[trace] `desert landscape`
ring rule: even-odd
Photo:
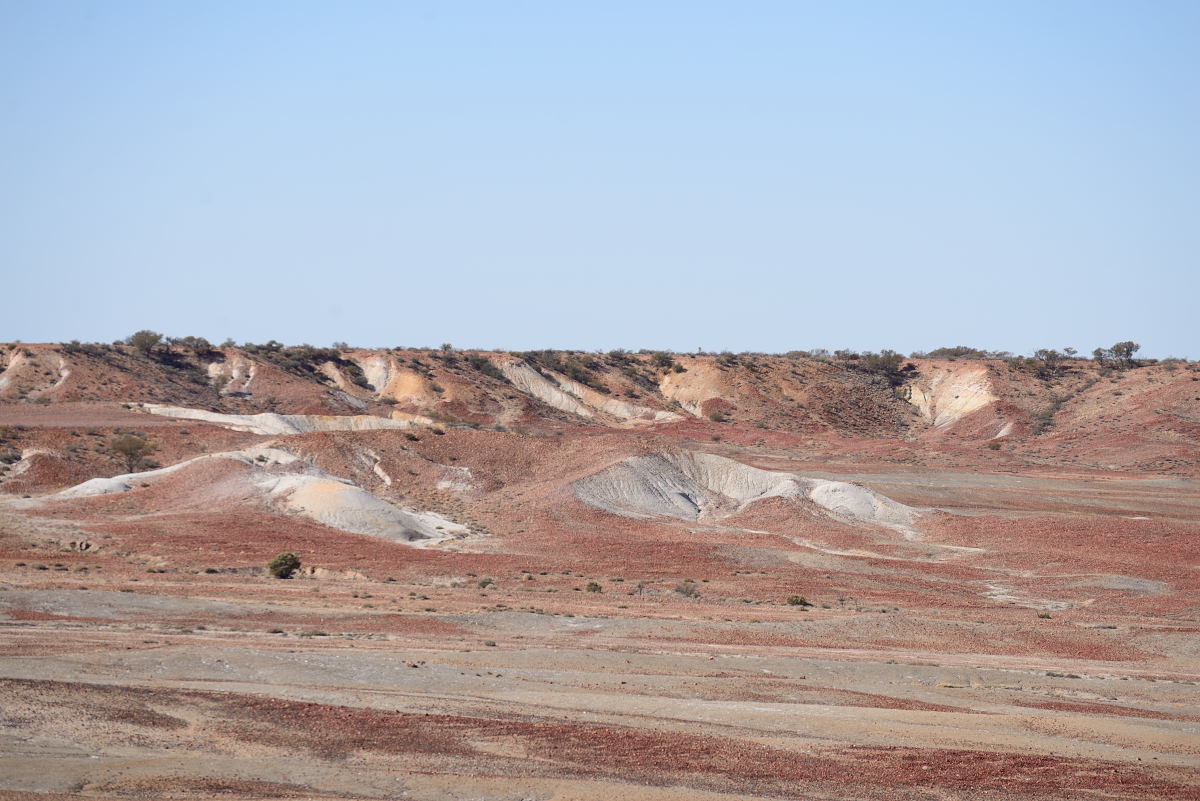
[[[1200,362],[1140,359],[1119,344],[1088,359],[1051,350],[1023,358],[959,347],[926,354],[793,352],[785,354],[326,348],[172,339],[144,330],[119,343],[0,344],[0,798],[289,798],[694,801],[748,799],[1200,799]]]

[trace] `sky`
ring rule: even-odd
[[[1023,353],[1044,347],[1091,349],[1132,338],[1147,356],[1200,356],[1200,3],[1147,0],[736,2],[408,2],[0,0],[0,341],[113,341],[141,328],[213,340],[391,346],[779,351],[818,348],[921,350],[958,344]]]

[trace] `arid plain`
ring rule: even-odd
[[[916,358],[896,362],[793,354],[531,353],[214,346],[183,340],[168,345],[0,345],[0,796],[27,797],[538,799],[1200,799],[1200,364],[1176,361],[1112,366],[1078,359]],[[273,578],[266,565],[284,551],[302,561],[291,579]]]

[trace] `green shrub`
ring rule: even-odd
[[[799,595],[792,595],[787,598],[786,604],[793,606],[799,606],[808,607],[813,605],[803,596]]]
[[[470,354],[466,358],[469,365],[479,372],[486,376],[498,381],[507,382],[505,376],[493,362],[484,356],[476,354]]]
[[[126,344],[130,345],[138,352],[145,356],[150,356],[156,346],[157,346],[163,341],[163,334],[149,330],[141,330],[129,336],[126,340]]]
[[[134,433],[126,433],[110,441],[109,447],[112,454],[124,460],[128,471],[132,473],[143,467],[147,466],[147,456],[156,450],[157,446]]]
[[[272,576],[281,579],[289,579],[301,566],[301,561],[295,553],[289,552],[285,552],[278,555],[268,563],[268,569]]]
[[[909,374],[916,370],[916,366],[911,363],[905,363],[902,355],[893,351],[885,349],[878,353],[866,352],[859,354],[847,354],[847,361],[853,362],[852,366],[857,370],[881,377],[892,387],[898,387],[904,384]]]
[[[1000,357],[1000,352],[984,350],[968,346],[959,345],[957,346],[936,348],[920,355],[914,353],[913,358],[954,359],[987,359]]]
[[[600,593],[602,589],[601,585],[594,581],[590,581],[586,586],[587,592],[592,593]]]

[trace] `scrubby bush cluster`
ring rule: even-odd
[[[992,351],[961,345],[937,348],[926,352],[913,352],[909,357],[916,358],[949,359],[973,359],[978,360],[1007,358],[1013,355],[1007,351]]]
[[[143,436],[133,433],[124,433],[111,440],[109,444],[110,452],[116,457],[124,462],[128,472],[132,473],[150,466],[147,457],[157,449],[157,445],[149,441]]]
[[[271,362],[288,372],[301,377],[322,380],[326,377],[320,372],[321,366],[328,362],[332,363],[344,373],[352,383],[365,389],[373,389],[358,364],[343,355],[343,349],[336,347],[325,348],[315,347],[308,344],[288,347],[275,340],[270,340],[265,344],[245,343],[241,346],[243,351]]]
[[[657,385],[656,377],[653,372],[646,369],[646,365],[637,357],[624,350],[613,350],[607,354],[610,365],[619,371],[630,381],[643,389],[653,391]],[[637,393],[627,393],[635,397]]]
[[[1133,354],[1140,350],[1140,345],[1130,340],[1116,343],[1108,348],[1096,348],[1093,352],[1093,358],[1100,366],[1120,370],[1130,369],[1139,365],[1133,358]]]
[[[468,364],[473,368],[482,374],[495,380],[507,383],[507,379],[497,366],[489,359],[481,355],[475,354],[470,354],[466,358]]]
[[[571,380],[606,394],[610,391],[603,383],[597,373],[603,366],[592,355],[585,353],[560,352],[551,350],[524,351],[516,354],[537,371],[544,374],[552,372],[560,374]]]
[[[289,552],[284,552],[273,558],[268,564],[268,570],[273,577],[280,579],[289,579],[301,566],[301,561],[295,553]]]
[[[885,349],[877,353],[868,351],[861,353],[849,350],[839,350],[834,352],[834,357],[851,369],[880,377],[891,387],[901,386],[916,369],[916,365],[905,361],[905,357],[894,351]]]

